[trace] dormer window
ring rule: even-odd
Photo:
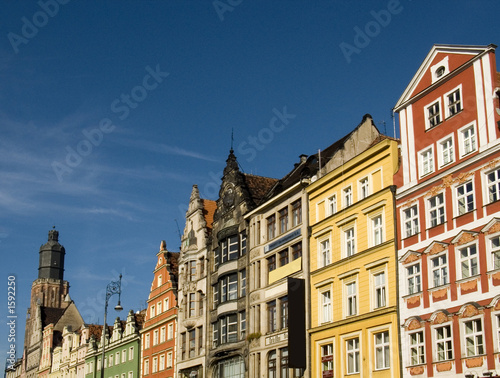
[[[444,66],[440,66],[440,68],[439,66],[435,73],[436,79],[438,79],[442,77],[445,73],[446,69]]]
[[[450,72],[449,67],[448,56],[446,56],[446,57],[432,66],[431,65],[430,70],[432,80],[432,84],[433,83],[437,81]]]

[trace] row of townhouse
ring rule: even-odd
[[[434,45],[394,108],[400,123],[400,141],[381,134],[368,114],[353,131],[316,154],[303,156],[281,180],[242,173],[232,148],[227,158],[217,201],[202,199],[196,184],[192,189],[179,253],[168,251],[164,241],[158,249],[146,311],[128,314],[126,322],[118,319],[107,329],[85,325],[68,293],[69,284],[63,280],[64,249],[58,242],[58,232],[51,230],[48,243],[40,248],[39,278],[33,282],[23,361],[7,374],[9,378],[97,378],[183,378],[408,377],[482,377],[500,374],[500,76],[496,71],[495,46],[464,46]],[[101,361],[103,341],[106,345],[105,361]]]

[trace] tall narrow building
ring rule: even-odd
[[[398,243],[401,331],[403,377],[446,377],[485,376],[485,372],[500,371],[500,209],[500,77],[496,69],[495,46],[434,45],[394,108],[399,115],[401,142],[401,168],[395,178],[398,188],[397,193]]]
[[[178,295],[180,304],[178,314],[178,333],[177,366],[178,378],[202,378],[206,369],[207,314],[207,279],[209,275],[208,262],[208,247],[212,229],[213,218],[216,206],[216,202],[200,198],[198,187],[194,185],[192,191],[186,216],[186,221],[182,241],[179,260],[179,282]]]

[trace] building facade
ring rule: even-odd
[[[229,376],[236,378],[251,377],[248,370],[249,362],[248,356],[247,325],[248,302],[246,293],[248,268],[247,243],[247,227],[244,216],[256,206],[275,182],[276,180],[259,176],[244,174],[239,169],[236,157],[231,149],[223,173],[222,181],[214,217],[208,265],[210,272],[207,294],[208,302],[208,322],[210,326],[210,335],[208,345],[206,376],[210,378],[220,378]]]
[[[177,340],[178,340],[176,369],[178,378],[205,378],[206,363],[207,323],[207,277],[209,276],[208,257],[207,249],[211,235],[213,219],[216,206],[215,201],[201,199],[198,188],[195,184],[192,191],[186,216],[186,222],[183,235],[181,240],[182,244],[179,259],[179,282],[178,295],[180,303],[178,314]]]
[[[401,142],[401,167],[395,179],[398,186],[397,195],[398,243],[402,358],[404,376],[431,377],[481,376],[488,371],[500,371],[499,349],[500,337],[500,208],[500,136],[499,75],[496,71],[495,46],[464,46],[434,45],[396,105],[395,110],[399,115]]]
[[[400,377],[397,306],[398,300],[396,272],[397,268],[394,223],[394,191],[393,178],[398,166],[397,142],[379,134],[370,116],[366,115],[360,125],[352,132],[322,152],[328,160],[307,188],[309,199],[310,247],[310,301],[311,325],[309,332],[311,339],[311,377],[336,377],[348,375],[354,377]]]
[[[178,261],[179,253],[167,251],[166,243],[162,241],[157,257],[154,275],[149,296],[144,326],[141,332],[142,343],[141,348],[141,376],[145,378],[173,378],[176,371],[175,362],[178,344],[176,340],[178,307],[177,296],[178,274]]]

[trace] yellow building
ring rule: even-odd
[[[398,153],[396,141],[381,135],[373,124],[371,117],[367,115],[355,130],[325,151],[328,162],[322,169],[319,177],[313,177],[307,191],[309,196],[310,250],[310,280],[311,324],[309,331],[311,343],[311,377],[339,377],[348,375],[355,377],[398,377],[400,373],[398,338],[396,259],[394,224],[394,195],[393,176],[398,168]]]

